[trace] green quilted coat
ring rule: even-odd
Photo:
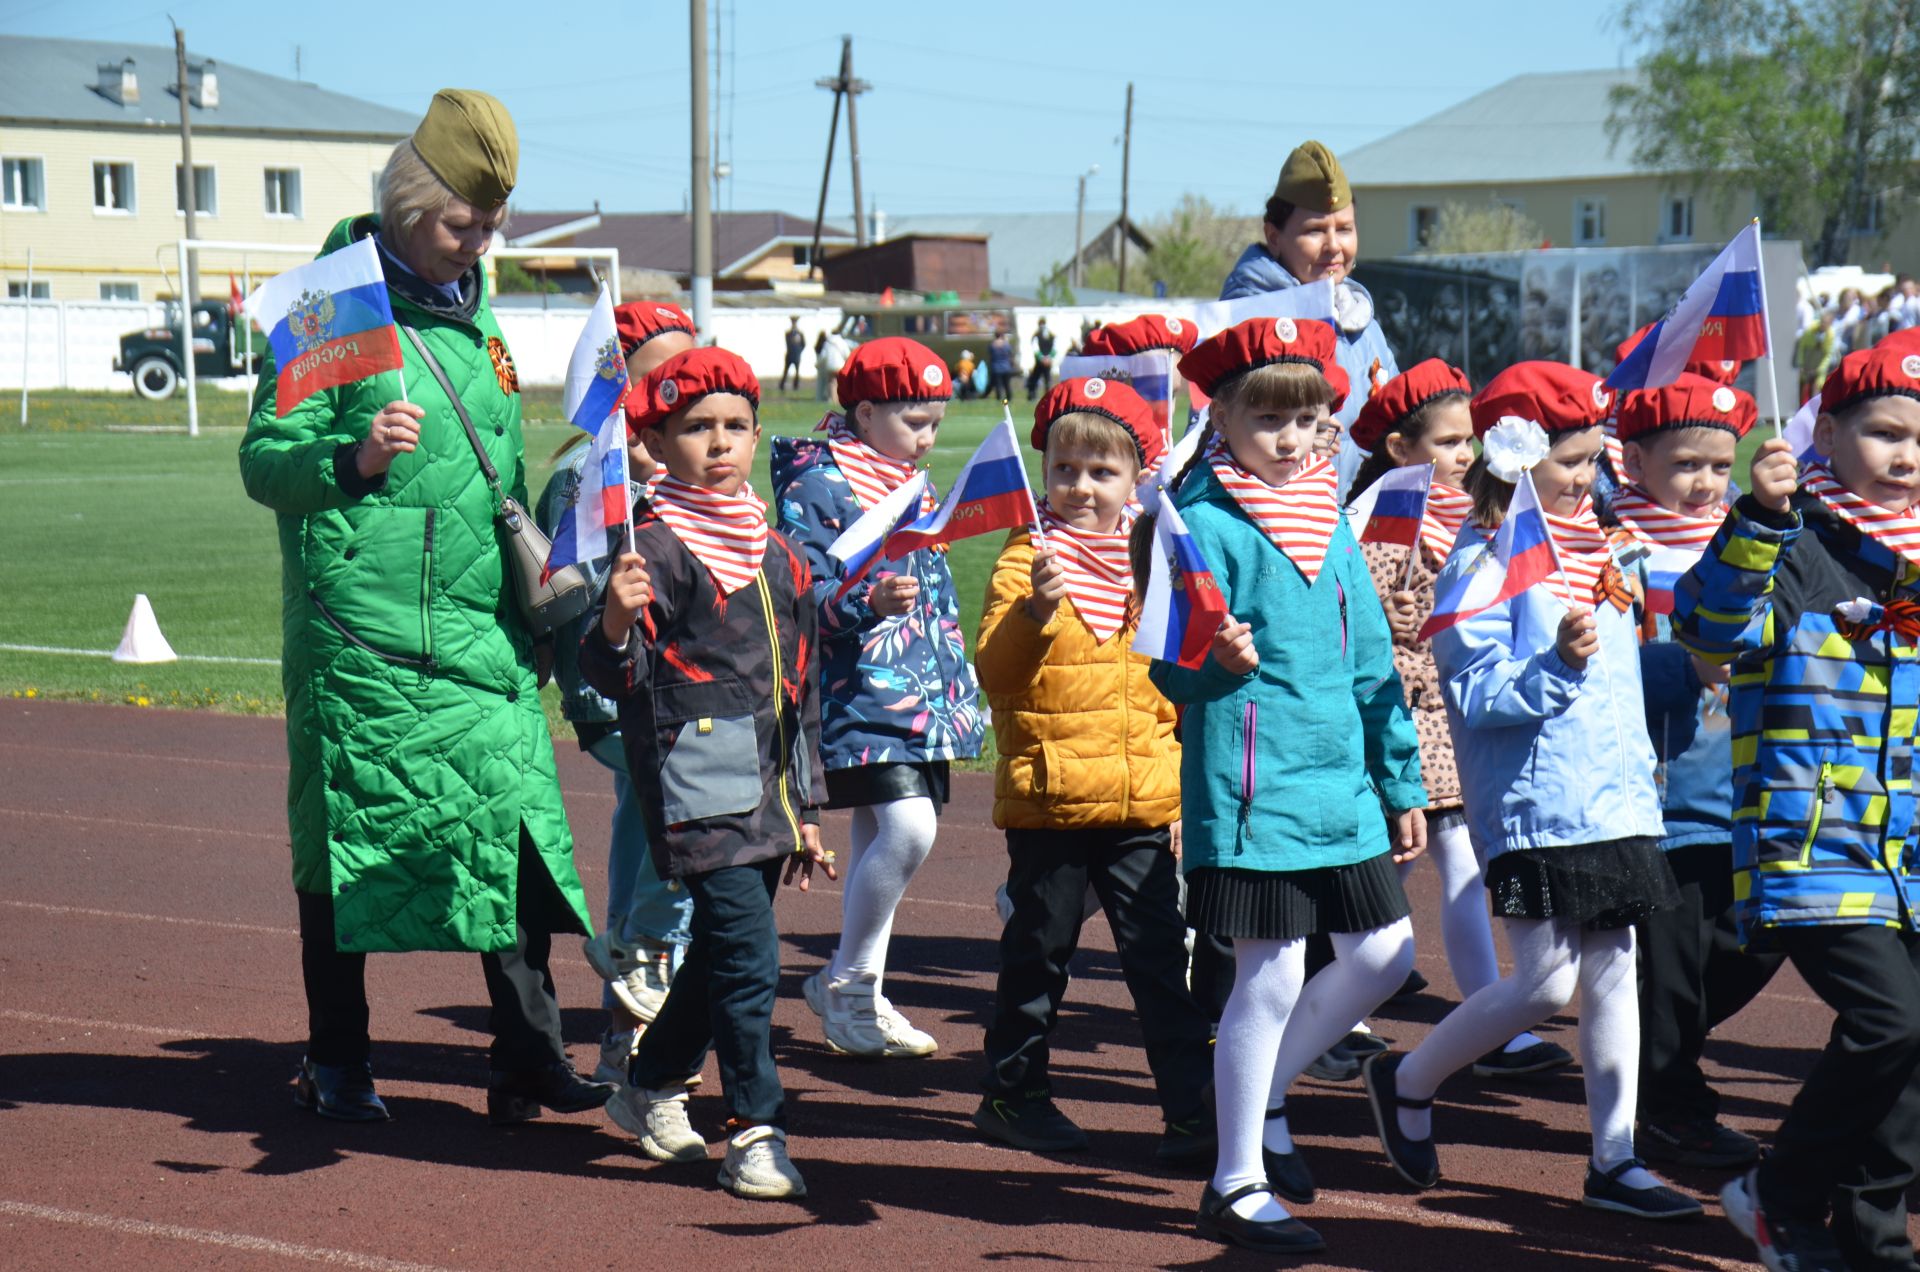
[[[337,946],[341,951],[506,950],[515,945],[517,860],[523,826],[582,932],[590,930],[532,660],[531,639],[515,604],[494,522],[495,501],[449,400],[403,336],[406,396],[426,409],[418,450],[395,457],[384,484],[359,497],[344,492],[335,471],[343,446],[363,439],[377,410],[400,394],[393,372],[313,394],[277,418],[275,368],[263,367],[239,461],[247,492],[276,512],[283,559],[283,667],[290,759],[288,799],[295,889],[334,896]],[[517,379],[483,291],[470,321],[430,312],[389,286],[397,321],[418,331],[456,388],[508,492],[525,503],[526,481]],[[322,254],[373,231],[373,217],[337,224]]]

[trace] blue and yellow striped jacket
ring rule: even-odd
[[[1841,629],[1833,607],[1862,596],[1880,602],[1916,594],[1920,573],[1802,493],[1788,514],[1775,514],[1747,496],[1740,499],[1702,558],[1677,589],[1674,625],[1680,642],[1709,661],[1732,664],[1731,697],[1735,807],[1733,850],[1736,916],[1749,943],[1769,927],[1844,924],[1914,927],[1911,902],[1914,728],[1920,697],[1920,667],[1915,646],[1889,633]]]

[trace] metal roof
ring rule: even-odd
[[[535,238],[537,246],[617,247],[622,269],[647,269],[684,276],[692,270],[691,221],[688,213],[635,213],[552,211],[516,211],[509,218],[507,233],[510,243],[517,245],[523,237]],[[725,277],[757,260],[769,247],[811,245],[813,220],[772,210],[715,213],[714,259],[716,276]],[[823,239],[838,244],[853,236],[829,223],[823,229]],[[579,231],[549,238],[543,231],[557,229],[574,220],[583,224]]]
[[[1637,82],[1638,72],[1628,69],[1518,75],[1419,122],[1339,156],[1350,182],[1354,187],[1459,184],[1490,185],[1644,175],[1651,171],[1632,161],[1632,137],[1623,137],[1617,145],[1607,134],[1611,89]]]
[[[885,214],[885,231],[889,239],[909,235],[976,235],[988,238],[990,282],[998,290],[1028,293],[1074,257],[1075,212],[1038,212],[1001,214]],[[1084,247],[1113,232],[1119,220],[1118,210],[1099,211],[1089,208],[1084,216]],[[1136,221],[1136,243],[1140,242]]]
[[[15,123],[178,128],[179,99],[169,90],[175,79],[176,56],[171,46],[0,35],[0,120]],[[420,116],[215,59],[219,103],[214,108],[190,107],[194,131],[227,131],[369,136],[396,140],[410,135]],[[100,62],[118,63],[133,57],[140,101],[124,106],[97,91]],[[189,50],[188,62],[196,66],[210,59]]]

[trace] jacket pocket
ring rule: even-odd
[[[433,599],[436,509],[364,505],[341,517],[310,520],[306,549],[307,596],[324,622],[349,643],[389,662],[428,669],[435,665],[431,628],[431,608]]]
[[[670,825],[753,812],[763,800],[757,731],[753,715],[704,717],[683,721],[662,763],[660,778],[665,822]]]
[[[1833,784],[1833,766],[1830,761],[1822,760],[1812,797],[1799,857],[1800,869],[1811,868],[1813,850],[1822,822],[1826,800],[1838,790]]]
[[[1243,705],[1240,729],[1240,751],[1237,790],[1243,816],[1255,797],[1257,785],[1258,717],[1257,702],[1250,700]]]

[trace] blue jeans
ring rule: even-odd
[[[631,945],[640,940],[677,945],[683,953],[691,938],[692,901],[685,887],[675,881],[661,881],[652,860],[642,811],[628,775],[622,739],[616,731],[599,740],[587,752],[613,773],[616,802],[610,838],[607,929],[620,945]],[[610,1008],[617,1003],[609,989],[603,993],[603,1007]]]

